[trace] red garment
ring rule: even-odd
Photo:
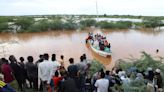
[[[60,77],[54,77],[52,78],[53,80],[55,89],[58,85],[59,81],[60,81],[64,78]]]
[[[2,68],[2,72],[4,75],[4,81],[5,83],[9,83],[13,81],[14,79],[13,74],[12,76],[12,71],[11,67],[7,64],[3,64],[1,68]]]

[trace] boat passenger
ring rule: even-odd
[[[105,46],[109,46],[107,45],[109,44],[107,40],[105,40],[104,43]]]
[[[105,50],[105,46],[104,45],[100,45],[100,50],[104,51]]]
[[[95,40],[94,45],[94,46],[98,46],[99,44],[98,40]]]
[[[107,47],[108,47],[110,50],[111,46],[109,42]]]

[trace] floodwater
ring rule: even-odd
[[[110,22],[115,21],[115,22],[120,21],[125,21],[138,22],[142,22],[142,19],[136,19],[124,18],[97,18],[99,19],[95,18],[94,17],[95,20],[100,21],[106,21]]]
[[[159,55],[160,56],[164,56],[164,30],[163,32],[159,31],[143,30],[95,30],[94,33],[101,32],[106,36],[108,40],[111,44],[112,56],[107,58],[100,56],[92,51],[85,43],[85,39],[87,36],[89,31],[94,31],[92,30],[88,30],[84,31],[51,31],[36,33],[16,33],[18,34],[2,33],[0,35],[0,57],[7,57],[12,54],[16,56],[18,58],[22,56],[26,58],[26,57],[30,55],[34,56],[36,62],[36,59],[37,61],[39,55],[45,53],[49,53],[50,55],[54,53],[57,55],[57,59],[59,60],[61,54],[65,56],[65,63],[67,67],[69,65],[68,60],[71,57],[75,59],[75,63],[80,61],[79,59],[81,55],[85,53],[86,54],[88,59],[95,59],[104,64],[107,69],[111,69],[115,64],[118,59],[124,59],[132,56],[140,58],[142,50],[143,51],[145,51],[155,57]],[[159,49],[159,53],[157,54],[155,49]]]

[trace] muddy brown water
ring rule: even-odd
[[[35,60],[35,62],[38,58],[39,54],[47,53],[51,54],[55,53],[57,56],[58,61],[60,57],[60,55],[64,55],[65,57],[65,65],[67,66],[69,65],[68,60],[71,56],[75,59],[75,63],[81,61],[79,60],[80,56],[84,53],[86,53],[88,59],[95,59],[104,64],[107,69],[111,69],[115,64],[118,59],[122,59],[127,58],[131,56],[138,57],[140,57],[141,53],[141,51],[145,51],[155,57],[158,55],[160,56],[164,56],[164,32],[160,31],[142,30],[95,30],[94,33],[101,32],[106,36],[108,40],[111,44],[112,54],[112,56],[107,58],[100,56],[91,50],[85,43],[85,38],[86,38],[88,34],[88,30],[85,31],[51,31],[36,33],[16,33],[18,34],[2,33],[0,35],[0,57],[7,57],[12,54],[16,56],[18,58],[21,56],[25,57],[25,58],[30,55],[34,56]],[[156,49],[159,49],[159,53],[157,55],[156,53]],[[4,44],[4,43],[9,43],[5,45]]]

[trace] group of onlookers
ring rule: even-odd
[[[0,67],[1,65],[0,72],[4,75],[3,79],[0,77],[1,78],[0,83],[0,92],[14,92],[18,91],[14,89],[9,85],[16,80],[19,86],[20,91],[25,92],[27,88],[32,88],[36,90],[34,92],[40,91],[41,92],[110,92],[114,91],[121,92],[126,92],[126,90],[123,86],[127,86],[136,85],[141,86],[141,85],[145,86],[145,92],[162,92],[163,86],[162,78],[160,69],[156,69],[154,70],[150,67],[145,71],[140,71],[136,68],[133,67],[126,71],[124,71],[120,68],[113,68],[111,71],[102,69],[98,71],[94,74],[93,75],[89,75],[91,64],[87,59],[85,54],[84,54],[80,56],[80,60],[78,63],[74,63],[74,58],[70,58],[69,60],[70,64],[66,69],[65,66],[65,62],[64,57],[65,56],[61,55],[60,60],[56,60],[56,55],[52,53],[51,60],[49,54],[45,53],[45,54],[39,56],[39,58],[34,64],[34,60],[32,56],[28,56],[27,58],[27,62],[25,62],[26,60],[22,57],[20,57],[19,62],[17,60],[13,55],[9,56],[9,61],[5,58],[1,58],[0,61]]]
[[[30,87],[30,88],[34,87],[33,88],[37,89],[38,79],[38,70],[37,66],[32,62],[34,61],[32,56],[28,56],[27,58],[27,62],[25,65],[24,60],[24,58],[22,57],[20,57],[20,62],[18,62],[16,58],[14,58],[16,57],[12,55],[10,56],[9,57],[9,61],[5,58],[1,58],[0,61],[1,62],[0,66],[0,68],[1,66],[0,71],[3,75],[3,81],[8,84],[10,84],[14,81],[16,81],[18,84],[20,90],[23,91],[24,88],[28,86],[27,85],[26,80],[28,80]],[[9,92],[11,91],[7,91],[5,92]]]
[[[69,59],[70,64],[67,69],[64,66],[64,57],[62,54],[60,60],[57,61],[56,59],[56,55],[54,54],[53,53],[50,60],[49,58],[49,54],[45,53],[45,54],[39,56],[39,58],[35,63],[32,56],[28,56],[27,58],[27,62],[25,62],[26,60],[22,57],[19,58],[19,62],[13,55],[9,56],[9,59],[3,58],[0,59],[0,73],[4,74],[3,75],[3,78],[1,75],[1,83],[4,83],[4,85],[9,85],[14,81],[16,81],[19,87],[20,91],[24,92],[26,88],[32,88],[36,90],[34,91],[40,91],[38,90],[45,92],[49,91],[50,92],[54,92],[54,90],[58,91],[59,92],[76,92],[76,90],[78,91],[83,90],[85,82],[85,76],[90,65],[89,65],[86,60],[86,56],[84,53],[80,58],[80,62],[75,65],[74,63],[74,59],[72,58]],[[72,85],[76,86],[73,88],[68,87],[70,86],[74,86]],[[11,92],[15,92],[14,88]],[[3,87],[4,86],[0,87],[3,88]],[[70,91],[73,90],[75,91]]]

